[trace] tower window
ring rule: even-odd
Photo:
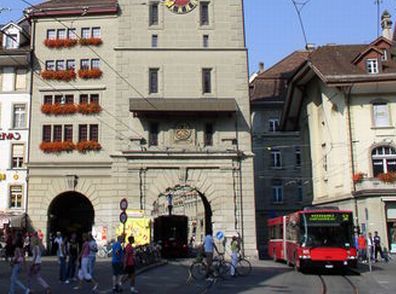
[[[207,2],[201,2],[200,5],[200,24],[201,26],[205,25],[209,25],[209,3]]]
[[[213,69],[208,68],[204,68],[203,70],[202,68],[202,85],[203,89],[202,90],[204,94],[207,94],[212,92],[211,74],[212,70]]]

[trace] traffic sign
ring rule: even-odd
[[[126,212],[124,211],[120,213],[119,218],[120,222],[123,224],[125,224],[127,221],[128,217]]]
[[[216,234],[216,238],[219,240],[223,239],[224,235],[225,234],[221,231],[218,231]]]
[[[128,208],[128,202],[126,198],[123,198],[120,202],[120,208],[123,212],[124,211]]]

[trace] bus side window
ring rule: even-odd
[[[279,234],[278,239],[283,239],[283,234],[284,236],[283,230],[283,226],[281,223],[279,226]]]

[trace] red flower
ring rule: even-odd
[[[79,77],[83,79],[97,79],[101,77],[102,75],[102,71],[99,69],[96,68],[92,69],[80,69],[78,72]]]
[[[81,46],[90,46],[90,45],[94,46],[98,46],[102,44],[103,42],[101,38],[81,38],[79,41]]]
[[[396,180],[396,173],[394,172],[390,172],[388,173],[382,173],[377,176],[378,179],[385,183],[394,183]]]
[[[85,153],[89,151],[98,151],[102,149],[102,147],[99,142],[93,141],[83,141],[77,143],[76,148],[79,152],[84,153]]]
[[[62,115],[73,114],[77,112],[77,106],[73,104],[61,104],[58,103],[54,104],[45,104],[41,106],[41,109],[44,114],[51,115],[51,114],[58,115]]]
[[[49,48],[63,48],[61,47],[68,48],[77,45],[77,40],[75,39],[71,39],[67,38],[69,39],[48,39],[44,40],[44,45]]]
[[[73,68],[68,70],[43,70],[41,73],[42,78],[45,79],[49,80],[68,81],[73,80],[76,78],[76,74]]]
[[[40,149],[45,153],[55,153],[68,152],[72,152],[75,148],[75,144],[72,142],[65,141],[63,142],[42,142],[40,145]]]
[[[353,181],[355,184],[358,183],[362,182],[364,175],[365,174],[360,172],[358,173],[353,174]]]
[[[102,107],[99,104],[95,103],[82,103],[77,106],[78,112],[85,115],[100,113],[102,111]]]

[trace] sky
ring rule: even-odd
[[[306,46],[296,12],[291,0],[244,0],[245,6],[245,25],[247,46],[249,51],[249,66],[250,72],[257,71],[259,62],[264,62],[266,68],[268,68],[295,50],[302,49]],[[332,43],[341,44],[368,43],[375,39],[377,35],[377,7],[374,0],[310,0],[305,6],[301,13],[308,41],[316,46]],[[0,8],[10,8],[11,11],[5,10],[0,13],[0,23],[6,23],[11,20],[16,20],[22,16],[22,11],[27,5],[20,0],[0,0]],[[392,19],[396,23],[396,0],[382,0],[381,13],[386,8],[392,15]],[[34,4],[43,1],[37,0],[25,0]],[[303,4],[306,0],[293,0]]]

